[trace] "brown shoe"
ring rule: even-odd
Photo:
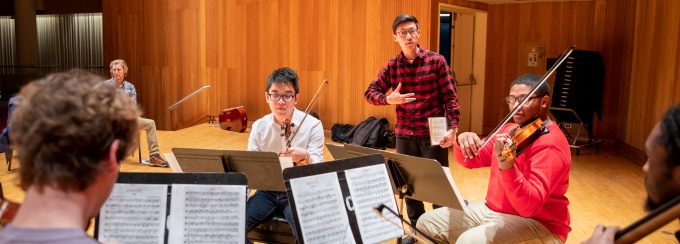
[[[152,154],[154,155],[150,155],[149,162],[150,163],[149,166],[162,167],[166,167],[168,166],[168,162],[163,159],[160,155],[161,154]]]

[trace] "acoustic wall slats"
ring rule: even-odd
[[[50,72],[78,67],[85,68],[94,73],[104,74],[106,69],[102,69],[103,63],[102,18],[100,13],[91,13],[89,14],[47,15],[38,15],[36,20],[39,50],[39,66],[53,68],[42,68],[38,72]],[[15,27],[14,19],[0,18],[0,62],[0,66],[12,66],[16,64]],[[3,74],[9,74],[13,73],[14,68],[3,68]]]
[[[56,66],[65,69],[75,67],[79,67],[83,68],[104,66],[103,62],[102,31],[102,18],[100,13],[92,13],[88,14],[48,15],[37,15],[38,46],[39,44],[39,66]],[[108,69],[98,69],[92,71],[101,72]]]
[[[630,93],[626,96],[629,101],[627,109],[628,115],[627,120],[625,142],[643,151],[645,141],[649,133],[667,109],[680,102],[680,61],[680,1],[651,0],[649,1],[637,1],[635,30],[630,87]]]
[[[242,105],[246,107],[249,119],[254,120],[270,112],[264,97],[267,76],[276,68],[287,66],[295,70],[300,77],[300,99],[295,107],[302,110],[306,108],[322,80],[327,78],[331,84],[313,109],[319,114],[326,130],[334,123],[347,123],[356,124],[370,116],[387,117],[393,125],[395,119],[393,106],[371,106],[363,100],[363,93],[383,65],[401,51],[392,36],[391,25],[394,18],[400,13],[409,13],[418,17],[423,31],[420,41],[424,48],[428,48],[431,6],[432,1],[388,0],[373,1],[307,0],[204,0],[200,1],[180,0],[117,1],[103,0],[104,36],[104,64],[118,57],[127,60],[131,70],[128,80],[137,86],[141,105],[147,117],[155,119],[159,129],[181,129],[189,126],[206,115],[217,115],[221,109]],[[167,107],[204,85],[211,85],[209,89],[188,100],[173,111],[167,111]]]
[[[599,133],[604,136],[610,137],[614,137],[621,140],[625,137],[628,105],[629,102],[628,95],[630,87],[630,77],[632,61],[633,46],[635,30],[636,0],[628,0],[624,1],[606,1],[606,10],[603,46],[602,53],[606,68],[605,83],[603,98],[603,109],[607,109],[603,113],[603,120],[599,127]]]
[[[0,66],[11,66],[16,65],[16,60],[15,29],[15,25],[14,20],[6,17],[0,17]],[[8,69],[2,68],[3,71]]]
[[[543,42],[545,46],[545,57],[552,58],[556,57],[560,54],[570,45],[575,44],[578,49],[602,52],[605,40],[609,41],[615,36],[606,36],[604,31],[606,16],[618,14],[616,11],[608,11],[615,5],[609,1],[573,1],[573,2],[505,4],[489,5],[486,68],[485,103],[483,125],[485,134],[490,132],[502,119],[509,111],[508,107],[502,99],[507,95],[510,83],[518,76],[525,73],[533,73],[543,77],[546,69],[524,69],[521,61],[524,42]],[[618,113],[613,111],[613,107],[603,108],[603,121],[594,123],[595,134],[598,135],[599,128],[605,126],[613,128],[620,118],[616,117]],[[618,101],[618,94],[604,93],[605,104],[609,101]],[[627,68],[618,66],[607,66],[607,75],[611,72],[618,73]],[[621,53],[612,53],[612,51],[625,51],[611,48],[605,55],[615,55],[620,58]],[[553,76],[547,81],[552,88],[554,81]],[[606,22],[614,25],[623,27],[623,22],[614,23]],[[609,130],[607,136],[614,137],[614,130]],[[624,1],[613,1],[622,5]]]

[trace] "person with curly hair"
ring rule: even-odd
[[[119,90],[102,82],[100,77],[81,70],[73,70],[68,72],[51,74],[42,79],[31,82],[21,90],[21,99],[11,119],[12,147],[17,150],[21,164],[19,171],[19,185],[26,193],[23,203],[10,223],[0,233],[0,243],[98,243],[88,236],[84,230],[91,219],[96,216],[110,194],[119,174],[119,163],[137,149],[139,137],[139,128],[137,123],[138,111],[125,94]]]

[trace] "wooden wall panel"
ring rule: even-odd
[[[606,1],[606,10],[604,34],[604,42],[602,53],[606,68],[607,68],[605,77],[603,107],[609,109],[603,109],[603,117],[608,118],[597,124],[601,135],[610,137],[614,137],[622,141],[625,136],[626,120],[628,115],[627,110],[629,101],[628,96],[630,85],[630,75],[632,64],[632,56],[635,26],[635,14],[636,0],[627,0],[623,1]]]
[[[127,79],[138,88],[140,105],[145,112],[145,116],[156,120],[158,128],[164,130],[185,128],[208,115],[216,115],[223,109],[240,105],[246,106],[250,121],[257,119],[270,112],[264,98],[266,79],[275,68],[286,66],[293,68],[300,77],[301,96],[296,108],[304,110],[323,79],[329,79],[330,85],[314,109],[320,116],[325,128],[329,129],[334,122],[356,124],[370,116],[387,117],[393,125],[395,118],[393,106],[371,106],[363,100],[363,93],[383,65],[401,51],[392,36],[391,23],[398,14],[409,13],[419,18],[422,33],[420,43],[427,49],[431,39],[427,30],[431,28],[432,10],[433,1],[387,0],[374,1],[278,0],[152,0],[148,1],[132,0],[103,0],[104,40],[105,64],[116,58],[124,58],[131,68]],[[204,85],[212,86],[171,111],[166,110],[169,106]],[[454,4],[471,5],[466,1],[453,1]]]
[[[579,49],[597,51],[603,50],[606,9],[606,1],[578,1],[574,2],[544,3],[509,4],[488,5],[488,30],[485,98],[484,123],[484,132],[488,133],[505,117],[509,110],[503,99],[507,95],[510,83],[517,77],[525,73],[533,73],[541,76],[545,74],[546,69],[524,69],[521,61],[524,42],[544,42],[546,47],[545,56],[549,58],[555,58],[560,54],[570,45],[574,44]],[[617,118],[603,116],[603,121],[611,121],[615,122]],[[615,72],[621,67],[607,67],[607,72]],[[554,82],[554,77],[550,77],[549,82],[551,88]],[[595,129],[597,134],[598,125]]]
[[[636,8],[636,21],[634,45],[632,57],[632,64],[630,92],[625,99],[629,99],[626,130],[624,142],[639,149],[644,149],[644,143],[650,131],[668,108],[680,102],[680,52],[680,2],[659,0],[643,1],[638,0]]]

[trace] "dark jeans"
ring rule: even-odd
[[[401,137],[397,137],[396,144],[396,149],[397,153],[437,160],[442,166],[448,166],[448,149],[438,146],[431,146],[430,139],[429,137],[408,138]],[[419,217],[426,212],[422,201],[406,198],[407,214],[411,224],[415,226]],[[442,206],[434,205],[433,208],[438,208]]]
[[[246,208],[246,240],[247,238],[247,233],[251,231],[251,230],[267,220],[271,219],[276,213],[282,213],[290,225],[296,240],[297,240],[297,231],[296,233],[294,218],[285,192],[265,191],[259,191],[259,190],[249,198]]]

